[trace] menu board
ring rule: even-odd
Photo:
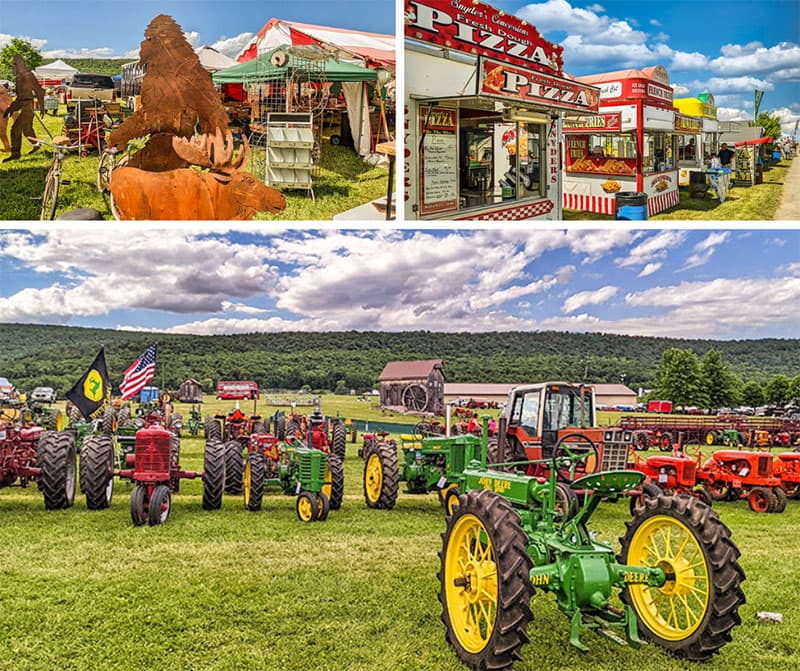
[[[420,164],[420,214],[424,215],[444,212],[457,209],[458,205],[458,167],[457,140],[455,110],[443,108],[426,108],[422,107],[420,111],[420,135],[421,141]]]

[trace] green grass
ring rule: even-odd
[[[225,496],[222,511],[202,511],[200,480],[183,481],[166,526],[133,528],[129,514],[130,485],[117,481],[111,509],[88,512],[81,496],[71,510],[47,512],[35,486],[0,490],[0,670],[83,669],[179,669],[275,671],[374,671],[380,669],[427,671],[464,671],[444,640],[436,577],[444,518],[435,496],[401,494],[394,511],[369,511],[362,500],[362,466],[353,443],[347,446],[344,504],[324,522],[304,525],[295,518],[294,498],[271,491],[260,514],[244,511],[240,496]],[[643,671],[726,671],[737,668],[795,668],[800,637],[800,582],[796,571],[800,540],[800,502],[791,501],[783,515],[755,515],[744,502],[714,504],[742,552],[747,603],[739,610],[744,623],[734,631],[734,639],[712,663],[694,667],[671,658],[653,645],[636,652],[587,633],[583,639],[592,652],[584,655],[568,645],[568,623],[549,596],[537,593],[532,604],[534,619],[518,671],[553,669],[614,671],[633,668]],[[616,541],[629,517],[626,503],[602,505],[592,524],[603,540]],[[202,440],[183,438],[182,465],[188,469],[202,469]],[[347,397],[323,397],[325,413],[360,403]],[[783,612],[783,625],[758,622],[754,614],[761,610]],[[234,403],[212,401],[203,405],[203,412],[229,409]]]
[[[314,180],[315,201],[304,191],[287,191],[287,208],[278,215],[258,214],[258,219],[303,220],[329,220],[336,214],[370,201],[386,194],[388,169],[369,166],[351,150],[340,146],[334,146],[324,140],[320,176]],[[23,139],[22,157],[18,160],[0,164],[0,219],[15,220],[38,220],[46,176],[52,161],[52,154],[49,149],[42,149],[29,156],[31,145]],[[95,151],[83,158],[71,153],[65,160],[63,166],[63,179],[71,182],[61,186],[55,217],[72,209],[84,207],[98,209],[106,219],[113,219],[107,195],[100,194],[96,187],[96,180],[99,158]],[[61,106],[58,117],[48,114],[42,120],[52,135],[61,134],[65,107]],[[34,121],[34,129],[40,138],[50,140],[39,121]]]
[[[702,200],[690,198],[687,191],[681,190],[679,206],[648,218],[652,220],[723,220],[736,221],[759,220],[773,220],[780,205],[786,176],[790,168],[790,163],[784,162],[765,170],[763,184],[747,187],[732,187],[725,202],[721,203],[710,197]],[[570,210],[564,210],[563,218],[569,221],[592,220],[614,220],[614,216]]]

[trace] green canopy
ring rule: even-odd
[[[280,48],[288,58],[286,65],[279,67],[274,66],[271,61],[271,56],[277,49],[270,51],[250,60],[213,73],[212,78],[214,84],[239,83],[261,81],[273,81],[287,78],[287,69],[294,68],[297,59],[286,51],[284,47]],[[325,80],[331,82],[350,82],[373,81],[377,79],[376,71],[350,63],[338,62],[331,57],[322,64]],[[300,68],[308,62],[301,59]],[[315,63],[314,70],[319,69],[320,65]]]

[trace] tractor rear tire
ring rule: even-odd
[[[631,516],[635,516],[638,512],[644,509],[645,505],[645,500],[648,498],[655,498],[664,493],[662,489],[657,484],[645,482],[642,486],[642,490],[641,494],[630,497],[629,505]]]
[[[378,509],[392,509],[396,502],[399,487],[398,452],[385,443],[379,443],[369,451],[365,462],[363,484],[365,500],[368,507]]]
[[[285,416],[281,415],[275,419],[274,431],[276,438],[280,441],[284,441],[286,437],[287,430],[286,429],[286,420]]]
[[[345,458],[346,450],[347,428],[340,420],[334,424],[332,432],[332,438],[331,453],[337,456],[343,462]]]
[[[706,505],[711,506],[713,505],[713,500],[708,490],[704,487],[698,487],[690,491],[690,495],[700,501]]]
[[[212,415],[207,415],[205,419],[204,430],[206,440],[221,440],[222,435],[220,422]]]
[[[38,480],[38,486],[44,496],[46,510],[53,510],[69,508],[73,505],[76,487],[77,471],[75,442],[72,434],[66,432],[44,431],[40,437],[37,450],[37,464],[41,471]]]
[[[446,628],[446,639],[460,660],[472,670],[510,669],[515,660],[520,658],[520,650],[528,640],[527,627],[532,618],[530,603],[534,590],[529,576],[533,563],[526,551],[527,536],[521,526],[519,516],[506,499],[488,490],[474,490],[462,496],[460,505],[447,519],[440,559],[440,570],[437,576],[440,587],[438,598],[442,606],[441,618]],[[478,583],[472,584],[470,577]]]
[[[330,502],[327,496],[324,492],[320,492],[316,494],[317,502],[317,521],[325,521],[329,515],[330,507]]]
[[[225,482],[224,493],[236,495],[242,493],[242,486],[244,465],[242,451],[242,445],[238,440],[229,441],[224,444],[225,458]]]
[[[120,408],[117,418],[117,424],[118,428],[127,428],[130,424],[131,413],[131,409],[129,405],[125,405]]]
[[[212,439],[206,441],[204,456],[203,491],[202,504],[203,510],[217,510],[221,508],[225,479],[225,453],[223,443],[218,440]]]
[[[131,494],[130,507],[132,522],[135,526],[142,526],[148,521],[148,514],[145,509],[148,502],[147,491],[147,487],[142,484],[136,485]]]
[[[113,407],[109,406],[103,412],[101,429],[103,434],[110,435],[114,434],[117,426],[116,417],[116,413]]]
[[[163,524],[168,520],[171,508],[171,496],[169,487],[162,485],[157,485],[154,489],[148,507],[148,523],[151,527]]]
[[[108,508],[111,503],[113,491],[113,471],[114,453],[112,440],[110,436],[103,434],[95,434],[89,436],[84,440],[80,455],[79,472],[80,491],[85,494],[87,509],[92,510],[99,510]]]
[[[252,426],[251,435],[256,435],[263,434],[268,432],[266,427],[264,421],[259,420],[254,422]]]
[[[788,497],[785,491],[780,487],[773,488],[773,492],[776,498],[776,506],[773,512],[778,513],[783,513],[786,508],[788,500]]]
[[[665,432],[659,437],[658,441],[658,445],[659,449],[663,452],[671,452],[672,450],[673,440],[671,435],[669,432]]]
[[[50,414],[47,425],[47,429],[53,431],[62,431],[64,428],[64,417],[62,412],[57,409],[53,409]]]
[[[84,418],[80,410],[76,406],[72,406],[69,411],[68,416],[71,424],[83,422]]]
[[[260,511],[262,506],[265,474],[265,457],[262,452],[257,451],[248,453],[247,462],[243,477],[243,483],[244,505],[245,509],[254,512]]]
[[[618,561],[623,564],[654,566],[661,564],[668,566],[691,564],[695,566],[694,573],[682,576],[680,584],[675,578],[662,588],[629,584],[620,595],[623,602],[632,606],[637,616],[640,636],[679,657],[693,661],[706,661],[731,639],[730,631],[742,621],[737,611],[746,599],[739,585],[746,577],[738,561],[740,551],[731,539],[731,532],[715,511],[691,497],[662,495],[645,501],[645,507],[627,523],[625,536],[620,538],[621,550]],[[698,599],[702,609],[694,621],[688,617],[689,606],[685,596],[685,591],[700,592],[704,599]],[[680,547],[684,554],[677,556],[674,549],[681,537],[685,539]],[[666,539],[676,539],[659,555]],[[675,626],[670,626],[670,611],[675,618]],[[683,568],[682,573],[691,573],[691,569]],[[699,554],[703,561],[695,561]],[[701,593],[703,584],[707,594]]]
[[[633,433],[632,440],[635,451],[645,451],[649,449],[650,443],[648,433],[645,431],[638,431]]]
[[[169,423],[167,428],[172,431],[175,435],[180,436],[183,422],[182,413],[173,413],[170,417]]]
[[[326,481],[322,490],[327,496],[331,510],[339,510],[342,504],[344,492],[344,473],[343,462],[337,458],[335,454],[329,454],[326,472]]]
[[[758,486],[752,488],[748,494],[748,502],[751,510],[755,512],[764,513],[769,513],[774,512],[778,504],[777,498],[773,491],[766,487]]]
[[[290,436],[294,436],[299,437],[300,427],[299,423],[295,420],[291,418],[286,425],[286,437]]]

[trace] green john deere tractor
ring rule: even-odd
[[[478,671],[510,669],[528,640],[527,627],[532,618],[531,599],[537,589],[555,594],[558,607],[570,620],[570,644],[586,652],[582,635],[589,630],[636,649],[647,640],[688,661],[707,661],[731,639],[731,630],[740,623],[738,607],[746,601],[740,585],[745,578],[731,533],[714,510],[695,499],[682,495],[649,497],[626,525],[618,555],[612,545],[595,539],[587,524],[602,500],[615,500],[641,484],[643,475],[637,471],[613,470],[573,477],[598,453],[589,439],[581,434],[563,437],[544,478],[486,468],[487,442],[483,442],[480,459],[470,459],[457,479],[462,494],[447,519],[438,575],[446,638],[461,661]],[[587,450],[570,448],[569,439],[592,446]],[[619,591],[621,606],[612,602]]]

